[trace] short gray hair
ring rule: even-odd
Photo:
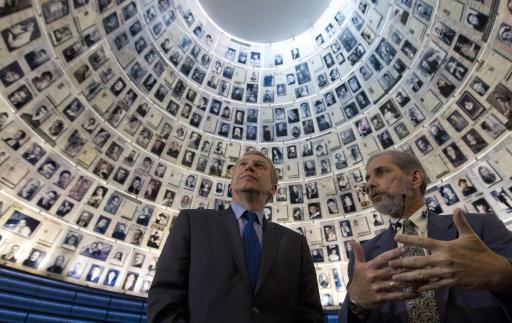
[[[423,176],[423,181],[420,187],[420,194],[425,195],[428,179],[426,175],[426,172],[423,166],[416,156],[411,153],[390,149],[383,151],[378,152],[370,156],[367,162],[367,165],[378,157],[390,155],[392,156],[393,163],[401,169],[403,173],[409,174],[416,170],[420,171]]]

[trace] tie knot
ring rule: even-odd
[[[409,220],[410,219],[407,219],[403,220],[403,232],[404,234],[413,235],[417,235],[416,226],[413,221]]]
[[[259,222],[258,221],[258,217],[256,213],[250,211],[246,211],[245,213],[244,211],[244,215],[248,222],[249,223]]]

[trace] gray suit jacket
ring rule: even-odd
[[[306,240],[300,234],[277,224],[264,221],[263,228],[262,262],[256,289],[252,290],[246,265],[241,235],[233,212],[230,208],[224,211],[208,210],[183,210],[174,223],[158,263],[154,280],[149,293],[148,314],[149,322],[195,322],[199,323],[212,322],[227,323],[260,322],[265,323],[276,322],[323,322],[324,318],[320,302],[315,272]]]
[[[435,296],[439,311],[441,322],[465,323],[472,322],[478,323],[483,322],[512,322],[512,290],[506,295],[498,295],[486,290],[470,290],[446,287],[435,290]],[[464,214],[468,222],[475,232],[491,250],[509,259],[512,259],[512,232],[506,229],[502,221],[493,214]],[[427,229],[429,237],[438,240],[453,240],[458,238],[458,232],[451,215],[439,215],[429,211]],[[373,309],[367,322],[408,322],[405,302],[390,302]],[[387,230],[362,245],[366,261],[370,260],[382,253],[397,247],[394,237],[394,231],[391,226]],[[348,311],[348,295],[343,304],[340,314],[340,322],[360,322]],[[349,264],[349,278],[353,276],[354,263],[352,255]]]

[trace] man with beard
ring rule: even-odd
[[[271,200],[277,189],[278,175],[269,158],[259,151],[252,150],[245,153],[236,164],[231,183],[232,203],[227,210],[183,210],[174,223],[157,265],[156,274],[149,292],[148,309],[149,322],[284,322],[324,322],[315,272],[308,245],[304,237],[296,232],[264,219],[264,205]]]
[[[428,210],[424,202],[426,186],[426,173],[420,162],[413,155],[403,152],[389,150],[372,155],[366,165],[366,177],[370,197],[376,210],[393,218],[391,227],[362,245],[350,240],[351,253],[348,271],[350,280],[347,295],[340,314],[340,322],[512,322],[512,234],[494,214],[464,214],[457,208],[452,215],[439,215]]]

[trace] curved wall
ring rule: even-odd
[[[234,163],[245,149],[261,149],[274,161],[281,177],[277,195],[265,210],[268,217],[306,235],[315,261],[323,304],[327,307],[339,304],[345,295],[347,256],[346,244],[349,239],[367,240],[387,226],[388,220],[375,213],[362,188],[365,161],[372,152],[392,148],[412,152],[424,161],[430,181],[426,204],[437,212],[450,212],[457,206],[472,212],[494,212],[510,226],[512,209],[511,158],[512,59],[511,6],[508,1],[333,1],[320,20],[304,33],[280,43],[247,43],[231,37],[213,25],[194,1],[55,0],[36,2],[25,0],[0,6],[0,175],[1,227],[0,260],[3,265],[82,285],[146,297],[158,256],[174,218],[182,208],[222,208],[229,204],[229,182]]]

